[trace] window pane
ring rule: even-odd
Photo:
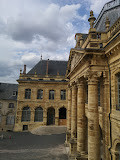
[[[31,112],[29,107],[24,107],[22,113],[22,121],[30,121]]]
[[[30,99],[31,97],[31,89],[25,89],[25,99]]]
[[[43,120],[43,109],[41,107],[37,107],[39,108],[36,108],[35,113],[35,121],[37,121],[42,122]]]
[[[14,103],[9,103],[9,108],[14,108]]]
[[[54,90],[50,90],[49,93],[49,99],[54,99]]]
[[[9,125],[13,125],[14,123],[14,115],[8,115],[6,120],[6,124]]]
[[[39,89],[37,93],[37,99],[43,99],[43,90]]]
[[[61,90],[61,100],[65,100],[66,98],[66,90]]]

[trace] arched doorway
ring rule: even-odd
[[[116,148],[116,160],[120,160],[120,143],[117,143]]]
[[[65,107],[61,107],[59,110],[59,125],[66,125],[66,108]]]
[[[53,107],[49,107],[51,108],[48,108],[47,113],[47,125],[54,125],[55,123],[55,109]]]

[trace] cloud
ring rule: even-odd
[[[61,6],[59,3],[54,3],[53,4],[54,0],[46,0],[44,3],[43,0],[25,0],[27,1],[21,0],[22,1],[16,0],[10,0],[12,1],[5,0],[1,0],[0,3],[0,56],[1,54],[0,65],[1,70],[0,73],[0,81],[11,81],[15,82],[19,75],[19,70],[24,66],[22,65],[27,64],[27,71],[37,63],[40,59],[41,53],[44,59],[48,59],[67,60],[69,55],[70,48],[75,46],[75,42],[74,37],[75,33],[79,31],[79,27],[76,27],[77,22],[81,23],[81,24],[85,22],[87,18],[87,14],[79,15],[79,11],[81,8],[81,4],[75,3],[70,4],[70,3],[67,4],[63,2]]]
[[[109,2],[111,0],[85,0],[87,3],[88,10],[93,10],[94,12],[94,13],[98,15],[100,12],[105,3]],[[90,7],[91,8],[88,7],[89,5]]]

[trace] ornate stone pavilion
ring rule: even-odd
[[[19,84],[18,87],[17,109],[16,114],[16,119],[15,124],[14,131],[31,130],[37,127],[44,125],[66,125],[67,102],[67,79],[65,79],[66,68],[67,66],[67,61],[61,61],[43,60],[41,59],[27,74],[26,71],[26,66],[24,66],[24,72],[20,71],[20,76],[18,80],[17,80]]]
[[[69,155],[71,159],[82,160],[88,159],[89,160],[119,160],[120,158],[120,1],[115,0],[105,4],[97,19],[94,16],[93,11],[90,11],[90,17],[88,20],[90,23],[90,28],[88,34],[77,33],[75,36],[76,42],[76,46],[70,50],[70,54],[67,69],[67,78],[69,79],[68,88],[68,107],[66,143],[69,147],[70,151]]]

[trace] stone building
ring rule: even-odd
[[[17,92],[18,86],[17,84],[1,83],[0,84],[0,130],[6,131],[9,130],[13,130],[14,126],[15,118],[16,109],[17,105]]]
[[[15,124],[14,131],[31,130],[37,127],[44,125],[66,125],[67,102],[67,79],[65,79],[65,75],[67,66],[67,61],[62,61],[44,60],[40,60],[26,75],[26,65],[24,65],[24,69],[23,74],[21,70],[20,72],[20,76],[18,80],[17,80],[19,84],[18,87],[18,94],[17,105],[16,120]]]
[[[120,160],[120,0],[115,0],[105,4],[97,19],[97,21],[93,14],[93,11],[90,12],[90,17],[88,20],[90,23],[90,28],[88,34],[78,33],[75,36],[76,42],[76,46],[70,50],[70,54],[67,69],[67,78],[69,79],[68,86],[68,107],[67,126],[66,143],[70,149],[70,157],[77,160],[101,160],[99,159],[108,160]]]

